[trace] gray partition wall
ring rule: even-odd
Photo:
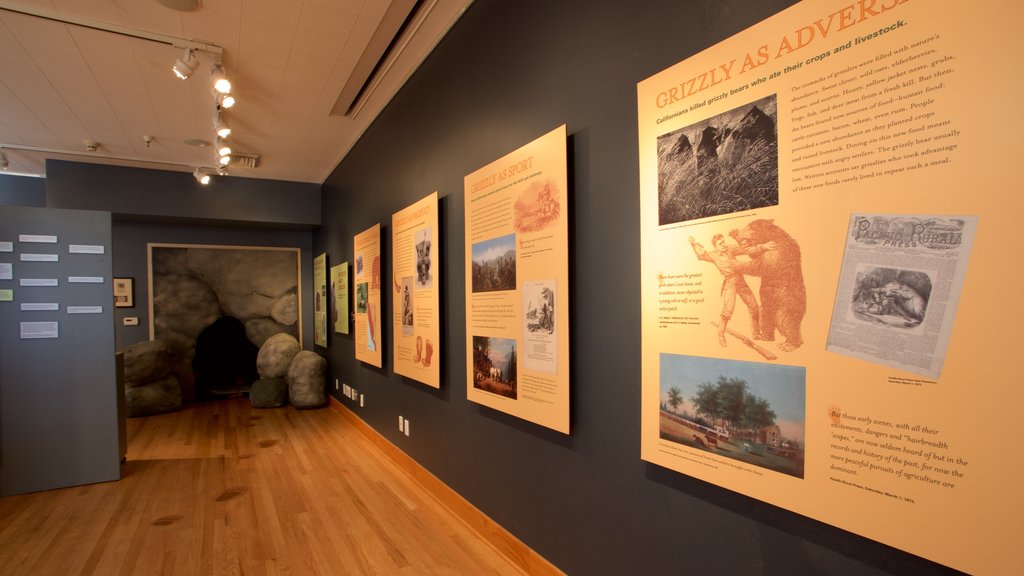
[[[0,496],[120,479],[122,417],[118,409],[119,385],[114,343],[111,247],[111,215],[105,212],[32,208],[0,207],[0,280],[0,366]]]

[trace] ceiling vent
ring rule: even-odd
[[[331,111],[331,115],[355,117],[365,102],[386,75],[413,35],[439,0],[394,0],[385,14],[337,99]]]
[[[251,168],[257,168],[260,164],[260,155],[253,153],[239,153],[235,152],[230,155],[230,160],[227,166],[233,166]]]
[[[192,11],[200,9],[200,4],[199,0],[155,0],[160,4],[168,8],[180,11]]]

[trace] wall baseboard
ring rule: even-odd
[[[366,423],[334,397],[329,395],[330,406],[341,414],[361,433],[401,469],[405,472],[456,516],[477,533],[487,542],[512,563],[531,576],[564,576],[564,573],[530,548],[470,503],[412,458],[406,454]]]

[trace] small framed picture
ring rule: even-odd
[[[126,308],[134,308],[134,282],[133,278],[127,277],[115,277],[113,280],[113,288],[114,304],[115,308],[125,307]]]

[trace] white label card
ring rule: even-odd
[[[102,245],[88,245],[70,244],[68,248],[69,253],[84,254],[105,254],[105,247]]]
[[[58,338],[59,329],[58,322],[20,322],[20,335],[21,339],[31,339]]]
[[[59,310],[59,303],[20,303],[20,311],[55,311]]]
[[[45,254],[23,253],[20,256],[20,260],[24,262],[55,262],[59,261],[59,256],[56,254]]]
[[[20,280],[20,285],[24,287],[53,287],[58,286],[58,279],[40,278],[24,278]]]
[[[18,241],[24,243],[40,243],[57,244],[57,236],[53,235],[19,235]]]

